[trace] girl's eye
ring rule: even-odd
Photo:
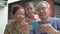
[[[34,8],[27,8],[27,10],[32,10]]]
[[[23,13],[22,15],[24,15]]]
[[[31,10],[33,9],[31,8],[30,8]]]
[[[23,16],[25,15],[23,14],[22,14]]]

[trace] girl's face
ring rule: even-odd
[[[29,4],[26,8],[26,13],[29,14],[33,14],[35,10],[33,5],[31,4]]]
[[[24,20],[24,11],[25,13],[24,9],[21,9],[21,8],[17,10],[14,17],[15,17],[16,21],[20,21]]]

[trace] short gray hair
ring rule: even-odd
[[[38,7],[41,3],[45,3],[44,4],[43,6],[49,8],[50,8],[50,6],[48,2],[46,1],[43,1],[39,2],[39,3],[37,7],[38,9]]]

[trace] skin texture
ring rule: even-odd
[[[50,11],[49,8],[42,6],[45,4],[41,3],[38,7],[38,14],[41,19],[44,23],[45,24],[41,24],[41,26],[40,30],[42,33],[47,32],[49,32],[49,34],[58,34],[58,31],[57,30],[53,28],[51,24],[46,24],[46,22],[48,22],[50,18],[49,13],[50,15]]]
[[[24,10],[22,9],[18,9],[14,16],[16,20],[16,21],[20,21],[24,20]]]
[[[17,29],[20,29],[23,33],[24,34],[29,34],[29,33],[32,28],[32,26],[28,25],[24,20],[24,11],[25,13],[24,9],[18,9],[14,16],[16,21],[16,26],[18,26]]]
[[[49,8],[44,7],[42,2],[39,6],[38,10],[38,14],[41,19],[44,20],[48,19],[50,13]]]
[[[26,12],[28,15],[28,17],[33,18],[34,17],[34,13],[35,9],[33,5],[32,4],[28,4],[26,8]]]

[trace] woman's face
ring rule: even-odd
[[[21,8],[17,10],[15,14],[15,16],[14,16],[17,21],[21,21],[24,20],[24,11],[25,13],[24,9],[21,9]]]
[[[30,15],[30,14],[34,14],[34,10],[35,12],[34,7],[32,4],[29,4],[26,8],[26,13]]]

